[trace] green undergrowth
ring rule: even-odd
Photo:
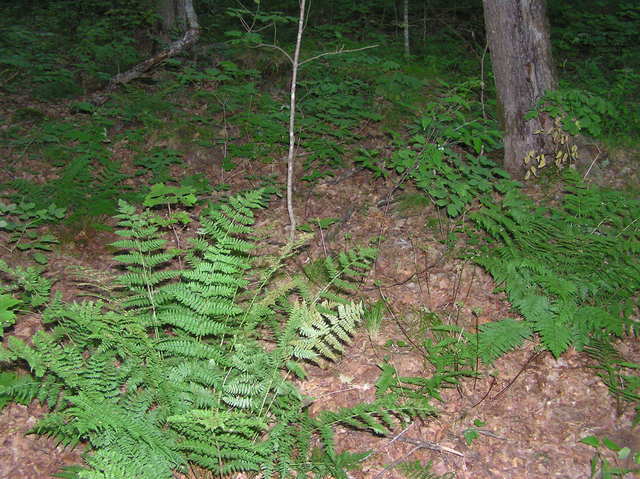
[[[361,149],[355,159],[356,164],[371,171],[378,177],[386,177],[394,171],[400,179],[399,185],[409,180],[438,207],[443,208],[450,217],[459,217],[472,207],[479,198],[491,198],[494,193],[503,193],[517,186],[507,173],[485,155],[501,147],[501,134],[495,120],[489,117],[485,118],[481,115],[482,106],[478,100],[479,81],[470,80],[454,86],[444,84],[439,90],[436,100],[427,102],[416,114],[414,119],[406,128],[407,135],[392,131],[393,149],[390,156],[383,159],[377,150]]]
[[[511,191],[499,202],[489,204],[471,215],[473,221],[490,236],[489,245],[474,259],[493,275],[496,282],[505,289],[513,306],[527,320],[516,329],[505,322],[505,329],[500,332],[501,322],[490,325],[496,338],[501,338],[505,343],[496,342],[496,357],[509,342],[519,343],[534,331],[539,334],[544,346],[557,357],[571,346],[581,349],[592,340],[638,334],[638,314],[637,292],[640,287],[640,263],[637,256],[640,251],[640,202],[630,195],[585,184],[575,170],[567,169],[564,175],[565,189],[560,202],[552,207],[539,205],[517,190]]]
[[[266,478],[312,473],[317,477],[347,477],[345,470],[356,466],[366,454],[334,451],[333,428],[339,424],[381,435],[416,416],[425,417],[436,413],[427,396],[437,397],[435,382],[421,385],[429,395],[414,391],[407,379],[397,378],[394,371],[384,370],[374,401],[310,416],[307,407],[314,400],[301,394],[295,382],[306,379],[308,365],[334,361],[350,341],[365,313],[362,304],[351,297],[375,257],[375,250],[362,248],[323,260],[325,283],[313,286],[302,277],[282,275],[283,263],[300,245],[289,245],[276,256],[261,258],[261,267],[254,267],[255,212],[266,205],[264,191],[254,191],[230,197],[226,202],[205,206],[197,216],[183,205],[192,205],[196,199],[189,190],[160,186],[146,198],[144,211],[120,201],[115,260],[122,266],[119,275],[106,281],[84,277],[91,299],[69,303],[50,293],[53,280],[45,279],[41,269],[23,269],[2,265],[5,281],[0,297],[0,319],[8,345],[0,350],[0,359],[6,364],[24,364],[31,372],[30,376],[3,375],[0,398],[28,402],[36,398],[48,405],[50,412],[37,423],[32,432],[51,436],[66,446],[86,445],[86,467],[70,469],[65,473],[80,478],[147,477],[157,479],[198,467],[220,476],[241,471],[259,472]],[[38,331],[28,342],[11,335],[11,326],[25,314],[40,313],[45,329]],[[193,223],[196,236],[180,239],[178,249],[165,239],[176,223]]]

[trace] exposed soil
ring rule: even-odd
[[[620,409],[600,380],[594,374],[585,355],[571,350],[557,360],[537,350],[535,343],[528,343],[524,348],[503,357],[490,367],[480,365],[481,378],[464,380],[460,387],[444,390],[442,402],[432,401],[439,410],[437,417],[417,421],[385,438],[341,428],[337,434],[338,449],[354,452],[371,451],[360,471],[349,472],[351,478],[386,479],[406,477],[395,467],[402,461],[433,461],[434,474],[454,473],[457,478],[471,479],[522,478],[590,478],[590,462],[595,450],[577,441],[587,435],[607,436],[634,450],[640,450],[640,438],[631,427],[632,411]],[[316,236],[290,267],[295,268],[312,260],[353,246],[373,243],[379,250],[379,259],[361,290],[374,301],[383,297],[390,308],[377,335],[361,331],[340,361],[322,369],[310,366],[310,379],[300,384],[302,391],[315,399],[310,412],[371,400],[384,357],[404,376],[430,374],[423,354],[410,347],[388,346],[387,339],[401,340],[410,344],[420,332],[420,315],[432,311],[446,323],[460,325],[472,331],[480,324],[514,315],[503,294],[494,293],[495,283],[480,268],[456,258],[455,247],[443,244],[446,232],[424,226],[428,218],[436,218],[438,213],[430,208],[402,211],[384,200],[393,187],[391,180],[373,180],[367,172],[351,170],[340,176],[314,185],[298,184],[296,203],[300,223],[314,217],[334,217],[342,220]],[[72,450],[57,446],[54,440],[33,435],[24,436],[45,409],[35,402],[29,406],[10,405],[0,413],[0,479],[31,479],[52,477],[61,467],[80,461],[80,448]],[[107,233],[74,232],[51,257],[51,275],[60,279],[55,288],[71,299],[78,292],[65,268],[75,264],[106,272],[114,267],[105,244],[112,240]],[[285,202],[279,199],[259,215],[260,226],[270,232],[272,242],[281,243],[287,222]],[[259,165],[245,163],[223,179],[237,189],[253,186],[243,178],[246,173],[262,176],[273,173],[285,178],[284,165]],[[202,152],[193,152],[190,167],[208,174],[214,183],[220,180],[221,170],[214,169]],[[37,317],[17,324],[15,333],[28,338],[38,326]],[[471,446],[465,443],[464,431],[474,426],[475,419],[485,422]],[[640,361],[639,343],[629,340],[624,346],[630,360]],[[620,164],[614,172],[627,167]]]

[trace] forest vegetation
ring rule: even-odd
[[[630,0],[517,0],[507,8],[495,0],[230,1],[192,0],[1,0],[0,39],[0,403],[5,418],[36,403],[46,410],[29,432],[52,438],[59,448],[78,450],[78,464],[65,466],[57,477],[92,479],[255,477],[381,478],[517,477],[506,471],[469,474],[454,464],[437,465],[405,455],[384,462],[365,439],[357,450],[345,446],[346,431],[415,445],[414,449],[466,457],[459,447],[428,436],[412,444],[404,434],[413,425],[445,420],[448,402],[462,401],[460,445],[471,449],[486,435],[515,444],[488,431],[482,404],[507,393],[536,364],[579,364],[590,382],[581,387],[607,389],[596,402],[609,412],[624,438],[637,436],[640,419],[640,183],[640,6]],[[566,429],[579,438],[569,446],[587,448],[590,460],[577,467],[582,477],[633,477],[640,469],[640,441],[625,442],[568,421]],[[357,348],[376,369],[367,399],[325,406],[308,391],[331,370],[336,382],[352,383],[349,352]],[[435,296],[437,270],[455,272],[437,308],[427,300]],[[422,305],[393,301],[391,291],[414,288]],[[475,280],[489,285],[482,308],[469,296]],[[391,286],[381,272],[387,267],[412,270]],[[406,374],[396,356],[417,358],[418,370]],[[503,363],[522,353],[518,368],[500,373]],[[552,468],[532,477],[564,477]],[[39,453],[20,458],[27,466]]]

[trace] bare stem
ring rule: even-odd
[[[296,226],[296,221],[293,206],[293,187],[295,159],[295,129],[296,107],[296,96],[297,76],[299,65],[299,59],[304,27],[305,12],[306,0],[300,0],[300,11],[296,43],[292,65],[291,87],[290,94],[289,142],[289,148],[287,162],[287,206],[291,231],[289,237],[290,241],[294,241]]]

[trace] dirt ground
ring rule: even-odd
[[[443,402],[433,401],[439,412],[436,417],[415,421],[386,438],[342,428],[337,433],[338,449],[354,452],[371,451],[359,471],[349,472],[353,479],[391,479],[407,477],[397,467],[403,461],[433,461],[433,474],[452,473],[458,479],[499,479],[588,478],[594,449],[577,441],[588,435],[606,436],[633,450],[640,450],[640,436],[631,427],[632,411],[620,409],[589,365],[586,355],[571,350],[557,360],[531,343],[488,366],[480,365],[480,378],[463,380],[461,386],[443,391]],[[432,311],[444,322],[473,330],[478,324],[513,316],[505,296],[494,292],[495,284],[479,267],[455,258],[455,249],[442,243],[444,231],[426,225],[428,218],[437,218],[437,212],[430,208],[401,210],[386,199],[393,186],[392,180],[373,180],[367,172],[347,169],[343,175],[313,184],[297,184],[296,206],[300,222],[317,217],[334,217],[342,220],[319,234],[291,265],[294,269],[312,260],[357,245],[374,244],[379,250],[379,258],[361,291],[372,300],[383,298],[390,307],[376,335],[362,329],[340,360],[324,369],[312,367],[309,380],[300,384],[303,393],[315,398],[311,413],[371,399],[384,357],[404,376],[430,374],[423,355],[412,348],[397,346],[398,341],[411,342],[419,332],[419,316]],[[78,463],[82,450],[59,447],[52,439],[26,434],[45,409],[36,403],[27,406],[9,405],[0,414],[0,479],[32,479],[52,477],[62,466]],[[112,240],[107,233],[75,234],[51,255],[51,276],[61,278],[55,288],[72,298],[75,286],[63,274],[70,265],[89,266],[99,271],[110,271],[114,266],[104,245]],[[277,244],[287,223],[285,200],[278,200],[258,215],[260,225],[270,230]],[[275,174],[285,177],[284,165],[263,165],[258,173],[247,163],[223,179],[238,189],[254,186],[243,179],[246,173],[262,175]],[[213,182],[219,181],[222,171],[212,167],[202,153],[196,153],[188,160],[194,171],[205,167]],[[37,317],[17,325],[15,333],[28,338],[38,326]],[[623,345],[631,360],[640,361],[640,345],[631,339]],[[468,446],[463,435],[479,419],[478,437]]]

